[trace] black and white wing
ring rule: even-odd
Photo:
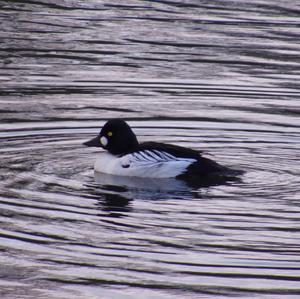
[[[197,161],[193,158],[177,157],[165,151],[154,150],[156,149],[150,150],[150,149],[131,153],[121,157],[122,161],[122,168],[127,170],[128,175],[144,177],[163,178],[175,177],[185,172],[188,166]]]

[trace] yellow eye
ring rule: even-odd
[[[111,137],[113,134],[110,130],[107,134],[107,136]]]

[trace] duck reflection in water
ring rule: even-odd
[[[102,210],[110,213],[109,217],[121,217],[130,212],[132,208],[131,203],[134,200],[155,200],[184,199],[201,198],[203,190],[206,193],[207,187],[225,184],[229,184],[233,181],[223,178],[215,178],[215,180],[203,181],[193,180],[170,178],[159,179],[149,178],[130,177],[110,175],[105,173],[95,172],[94,174],[96,185],[93,185],[93,188],[96,193],[98,198],[102,198],[99,204]]]

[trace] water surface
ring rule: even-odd
[[[217,298],[225,297],[252,298],[298,298],[300,294],[300,205],[299,148],[300,142],[299,35],[299,4],[294,1],[197,1],[95,1],[40,1],[0,1],[1,38],[0,51],[0,122],[1,126],[0,169],[0,293],[2,298]],[[93,166],[98,150],[83,147],[82,143],[95,135],[106,120],[113,117],[121,117],[128,120],[141,141],[160,141],[189,147],[201,151],[219,163],[247,171],[240,180],[200,187],[190,186],[176,180],[158,181],[94,176]]]

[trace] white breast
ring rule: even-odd
[[[108,153],[101,153],[97,160],[94,167],[95,171],[115,175],[126,176],[156,178],[168,178],[175,177],[185,171],[189,165],[196,161],[195,159],[183,158],[177,158],[165,152],[161,152],[156,150],[147,150],[134,153],[128,154],[119,158]]]

